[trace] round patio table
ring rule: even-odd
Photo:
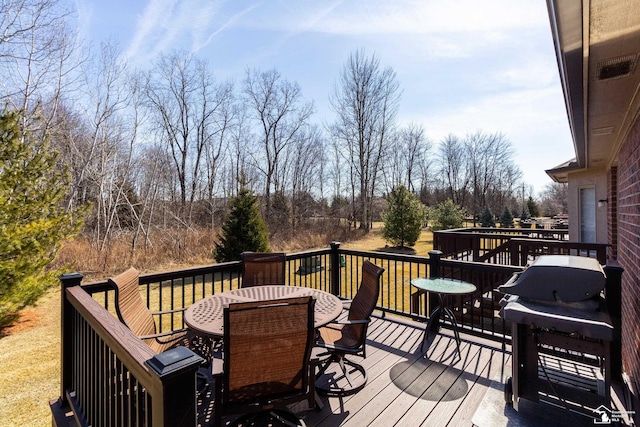
[[[434,327],[433,322],[439,322],[439,317],[442,316],[443,320],[447,320],[451,323],[454,333],[456,341],[458,354],[460,354],[460,338],[457,323],[453,311],[444,305],[447,295],[462,295],[471,293],[476,291],[476,286],[470,283],[455,279],[431,277],[432,278],[420,278],[412,280],[411,284],[415,287],[421,290],[436,293],[439,299],[439,305],[434,309],[430,315],[425,329],[424,336],[420,349],[422,351],[424,344],[427,340],[432,327]]]
[[[233,303],[261,301],[309,296],[315,297],[314,314],[314,326],[317,327],[325,325],[338,317],[342,311],[342,301],[332,294],[320,290],[302,287],[279,285],[263,285],[228,291],[213,295],[196,302],[185,311],[184,320],[188,327],[198,332],[214,337],[222,337],[224,333],[224,308]]]

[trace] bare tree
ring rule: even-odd
[[[522,178],[522,173],[517,165],[513,163],[508,163],[502,168],[498,170],[497,181],[497,185],[488,192],[487,200],[487,204],[493,212],[502,212],[506,205],[510,210],[514,210],[522,204],[517,202],[516,194]]]
[[[133,185],[130,175],[133,162],[133,147],[136,140],[139,123],[139,109],[140,89],[131,84],[131,76],[126,72],[127,64],[121,59],[120,50],[112,44],[106,43],[101,46],[98,66],[94,69],[87,69],[85,75],[85,92],[82,105],[86,111],[87,137],[78,145],[70,147],[79,167],[69,200],[70,206],[78,197],[78,190],[84,185],[92,185],[91,200],[94,204],[93,214],[94,218],[92,230],[100,251],[108,253],[114,231],[121,228],[124,210],[128,212],[127,217],[135,213],[135,209],[130,209],[133,197]],[[126,110],[130,110],[131,114],[127,115]]]
[[[385,147],[393,133],[393,127],[400,96],[399,86],[393,68],[380,69],[379,59],[374,55],[366,57],[364,50],[350,54],[333,93],[330,97],[331,107],[338,117],[330,128],[333,137],[341,142],[347,153],[352,174],[352,201],[358,197],[360,228],[368,230],[372,222],[370,213],[374,194],[377,188],[376,183],[380,173]]]
[[[447,198],[449,198],[457,205],[464,207],[465,197],[468,192],[468,188],[470,180],[465,159],[465,148],[462,141],[454,135],[450,134],[442,140],[439,146],[439,151],[440,175],[443,181],[443,187]]]
[[[407,188],[415,194],[422,185],[416,185],[416,180],[423,176],[420,172],[424,172],[428,171],[431,161],[429,157],[429,153],[432,147],[432,142],[426,137],[423,126],[412,123],[402,130],[403,147],[406,151],[405,163],[406,165],[406,180]]]
[[[441,141],[439,148],[439,172],[442,182],[442,190],[446,198],[450,198],[454,203],[465,208],[477,217],[486,205],[494,212],[501,212],[508,202],[510,204],[513,198],[514,190],[521,180],[522,174],[513,161],[513,151],[510,141],[500,133],[487,134],[480,131],[468,135],[463,139],[451,134]]]
[[[226,174],[223,183],[223,194],[225,198],[236,196],[242,188],[246,188],[253,193],[257,193],[257,185],[259,172],[255,165],[255,162],[251,161],[252,153],[251,141],[255,140],[255,136],[251,131],[250,121],[248,117],[248,110],[245,104],[240,103],[238,105],[236,126],[231,128],[231,140],[228,148],[229,152],[228,160],[225,165],[226,169]]]
[[[466,150],[465,157],[467,161],[467,170],[469,174],[471,191],[473,200],[470,211],[474,214],[474,218],[478,216],[484,207],[488,205],[487,197],[490,191],[511,193],[513,185],[519,180],[521,175],[513,162],[513,149],[510,142],[500,133],[486,134],[479,131],[466,137],[464,143]],[[490,206],[496,212],[500,212],[504,206]],[[498,179],[506,175],[510,181]]]
[[[85,191],[89,179],[98,183],[101,179],[97,178],[98,170],[105,167],[97,164],[101,157],[98,153],[100,146],[106,144],[111,134],[122,123],[118,123],[118,113],[126,107],[126,96],[122,88],[124,76],[125,65],[117,60],[119,52],[113,45],[105,44],[101,47],[101,52],[98,67],[85,69],[84,90],[80,110],[85,111],[81,118],[85,131],[77,137],[68,134],[68,139],[59,141],[58,148],[67,153],[67,159],[73,166],[74,180],[69,194],[68,203],[70,209],[75,202],[86,203],[86,194],[82,195],[78,194],[81,188]]]
[[[66,7],[66,3],[58,0],[7,0],[0,3],[0,68],[4,92],[3,101],[15,109],[24,110],[24,125],[32,130],[40,130],[43,136],[51,124],[58,121],[54,119],[63,88],[69,91],[69,87],[75,80],[73,72],[82,61],[78,55],[75,35],[71,30],[68,22],[72,17],[72,12]]]
[[[313,193],[314,189],[319,187],[320,175],[322,169],[324,146],[323,136],[320,130],[317,126],[307,126],[301,134],[292,149],[289,164],[291,165],[290,176],[291,198],[291,229],[294,234],[303,217],[309,217],[313,212]]]
[[[431,162],[428,155],[432,145],[430,141],[426,138],[423,127],[414,123],[411,123],[404,128],[400,129],[394,137],[390,139],[392,143],[387,155],[387,159],[384,172],[386,183],[386,189],[388,192],[399,185],[403,185],[410,191],[415,194],[421,188],[422,184],[423,173],[428,170]]]
[[[540,195],[541,202],[540,203],[541,211],[542,215],[552,217],[558,214],[564,214],[568,212],[568,184],[552,182],[545,186]]]
[[[180,213],[176,219],[190,222],[194,201],[202,183],[201,170],[203,166],[205,149],[213,142],[216,132],[214,115],[222,102],[216,96],[215,87],[205,62],[183,52],[175,52],[161,56],[149,74],[146,86],[146,92],[153,117],[159,131],[158,137],[165,143],[170,153],[178,181],[179,191]]]
[[[232,82],[226,82],[217,86],[215,94],[215,100],[216,108],[213,114],[213,120],[210,129],[204,129],[207,131],[212,132],[210,140],[204,147],[205,161],[205,170],[207,179],[206,186],[206,193],[204,197],[208,204],[210,219],[210,225],[212,229],[215,227],[216,198],[216,187],[223,187],[220,179],[225,154],[232,143],[235,135],[239,130],[242,110],[237,101],[234,91],[234,86]]]
[[[137,184],[139,194],[140,204],[139,209],[133,209],[137,216],[137,220],[132,240],[130,257],[132,258],[138,245],[140,235],[144,236],[144,248],[149,248],[152,244],[149,234],[150,230],[154,227],[167,227],[161,221],[157,221],[155,217],[156,210],[159,208],[158,203],[161,198],[163,184],[173,177],[167,178],[165,175],[168,169],[162,167],[170,160],[167,153],[158,144],[144,149],[138,154],[135,170],[134,180]]]
[[[69,102],[60,102],[49,134],[52,148],[60,153],[70,174],[71,184],[66,204],[68,209],[72,208],[77,205],[82,205],[89,202],[90,184],[85,177],[87,162],[83,154],[90,150],[90,136],[91,132],[85,116],[74,110]]]
[[[265,219],[269,224],[271,212],[271,196],[272,192],[282,191],[281,184],[277,179],[285,165],[282,161],[286,148],[295,142],[314,110],[312,103],[303,103],[300,86],[283,78],[277,70],[272,69],[264,72],[256,70],[247,70],[244,86],[244,91],[249,108],[253,112],[253,116],[261,130],[259,131],[262,149],[262,156],[255,156],[257,166],[264,176],[264,197]]]

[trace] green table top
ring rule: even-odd
[[[412,285],[422,290],[444,294],[465,294],[474,292],[476,290],[476,286],[470,283],[458,280],[446,278],[418,278],[411,281]]]

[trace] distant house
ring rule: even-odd
[[[640,51],[640,7],[637,1],[575,0],[547,0],[550,22],[576,157],[546,172],[554,181],[569,183],[569,233],[571,241],[609,243],[608,264],[617,262],[625,271],[622,277],[622,343],[623,369],[636,396],[640,391],[640,335],[637,331],[640,314],[640,73],[638,66]]]

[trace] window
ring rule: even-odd
[[[579,203],[580,205],[580,241],[584,243],[596,243],[596,211],[595,188],[591,187],[592,188],[584,188],[580,189]]]

